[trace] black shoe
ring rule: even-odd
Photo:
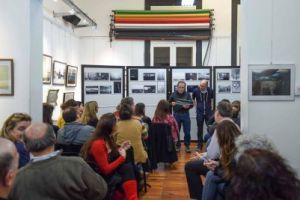
[[[185,152],[187,153],[191,153],[190,147],[188,146],[185,147]]]

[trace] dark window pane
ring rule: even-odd
[[[170,66],[170,48],[168,47],[154,47],[154,66]]]
[[[176,66],[186,66],[188,67],[193,66],[192,57],[193,48],[191,47],[177,47],[176,50]]]

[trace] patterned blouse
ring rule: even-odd
[[[178,140],[179,130],[178,125],[176,120],[173,116],[173,115],[168,114],[164,119],[162,119],[158,117],[154,117],[152,121],[152,123],[165,123],[170,125],[171,127],[172,135],[174,142],[177,142]]]

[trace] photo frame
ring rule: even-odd
[[[13,96],[14,94],[14,66],[13,59],[0,59],[0,96]]]
[[[55,106],[57,105],[57,102],[59,89],[50,89],[49,91],[48,89],[47,103],[52,105]]]
[[[75,93],[76,92],[66,92],[64,93],[63,94],[63,103],[64,103],[69,100],[72,99],[74,99]]]
[[[67,64],[59,61],[55,61],[53,62],[52,79],[52,84],[55,85],[65,85],[65,81],[66,69]]]
[[[274,65],[248,65],[248,89],[249,93],[248,94],[249,100],[268,101],[289,101],[294,100],[295,86],[295,65],[291,64],[278,64]]]
[[[73,66],[69,65],[67,66],[66,75],[66,79],[65,86],[68,87],[76,87],[77,81],[77,79],[78,67]]]
[[[48,55],[43,55],[43,84],[51,84],[52,74],[52,57]]]

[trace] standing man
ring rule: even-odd
[[[187,84],[183,81],[179,81],[177,84],[177,90],[173,92],[169,99],[169,101],[171,104],[173,108],[173,114],[178,124],[180,134],[181,124],[183,124],[184,138],[185,152],[190,153],[191,152],[190,147],[190,142],[191,136],[190,138],[191,122],[189,113],[189,109],[193,107],[193,102],[189,93],[185,91],[186,85]],[[181,147],[180,140],[180,136],[178,136],[178,141],[176,145],[176,150],[180,151],[180,145]]]
[[[201,151],[203,143],[203,125],[205,120],[206,125],[213,113],[212,110],[212,106],[211,104],[214,97],[213,92],[208,86],[208,81],[203,79],[200,83],[199,87],[194,90],[192,96],[192,97],[194,101],[197,105],[196,110],[197,118],[196,116],[198,130],[197,132],[198,140],[197,149]],[[196,103],[195,101],[196,98]]]

